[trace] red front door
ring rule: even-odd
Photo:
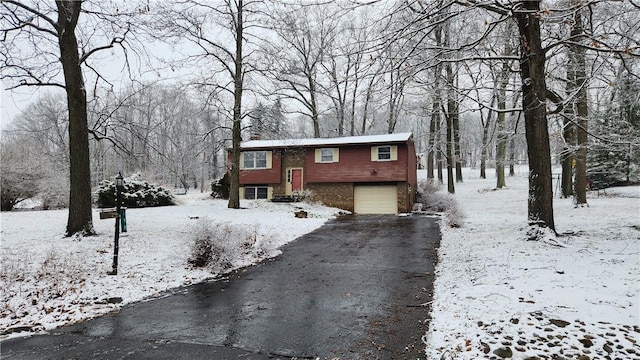
[[[302,190],[302,169],[292,169],[291,172],[291,188],[292,192],[298,192]]]

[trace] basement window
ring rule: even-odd
[[[253,186],[249,187],[245,187],[244,190],[245,199],[251,200],[258,199],[267,199],[268,197],[268,187],[264,186]]]

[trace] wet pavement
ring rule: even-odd
[[[180,289],[170,296],[127,306],[117,313],[52,331],[51,334],[3,341],[0,346],[3,359],[318,359],[424,359],[424,347],[421,337],[426,333],[433,286],[433,277],[440,237],[437,222],[432,218],[414,215],[407,217],[385,216],[348,216],[337,219],[283,247],[282,256],[236,272],[221,280],[199,284]]]

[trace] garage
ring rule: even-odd
[[[354,185],[354,212],[357,214],[395,214],[398,212],[397,193],[397,186],[395,185]]]

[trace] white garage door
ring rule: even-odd
[[[367,185],[356,185],[354,188],[354,212],[357,214],[394,214],[398,212],[397,199],[397,185],[391,185],[369,186]]]

